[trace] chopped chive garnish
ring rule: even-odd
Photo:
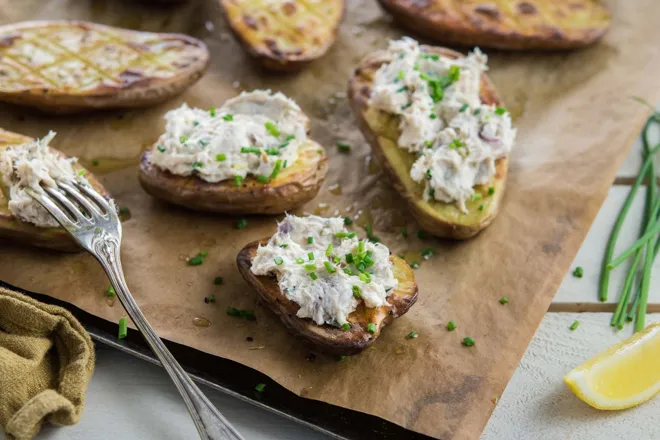
[[[199,255],[203,257],[209,256],[208,255],[208,251],[204,250],[202,251],[200,251]]]
[[[359,275],[360,280],[368,284],[369,283],[371,282],[371,279],[369,274],[365,272],[361,272]]]
[[[127,320],[125,317],[121,317],[118,323],[119,328],[118,331],[118,339],[123,339],[127,337]]]
[[[363,261],[366,263],[367,267],[369,267],[373,266],[375,262],[373,260],[368,254],[367,256],[365,256]]]
[[[242,318],[253,321],[257,319],[256,318],[254,314],[254,311],[250,310],[243,310],[232,307],[228,307],[226,313],[230,316]]]
[[[334,256],[333,259],[332,259],[335,264],[337,264],[341,263],[341,258],[338,256]]]
[[[569,328],[572,331],[576,330],[578,327],[580,323],[580,322],[576,320],[576,321],[573,322]]]
[[[426,248],[422,250],[421,255],[423,257],[426,259],[434,255],[434,250],[431,248]]]
[[[266,184],[270,182],[270,177],[262,175],[258,175],[256,178],[256,179],[258,182]]]
[[[478,211],[482,211],[484,210],[484,206],[485,205],[481,204],[478,209],[480,210]]]
[[[343,272],[350,276],[354,275],[353,274],[351,269],[347,267],[346,266],[343,270]]]
[[[346,331],[350,330],[351,327],[349,323],[345,323],[341,326],[342,330]]]
[[[578,278],[582,278],[583,276],[583,268],[579,266],[578,267],[577,266],[573,272],[573,276]]]
[[[312,244],[314,241],[313,236],[312,238],[311,236],[307,238],[307,242],[308,244]]]
[[[507,111],[506,109],[501,107],[497,107],[495,111],[495,114],[500,115],[502,115],[506,113]]]
[[[236,228],[239,229],[244,229],[247,225],[247,220],[245,219],[239,219],[236,224]]]
[[[78,175],[81,176],[85,175],[86,174],[86,170],[84,169],[82,169],[78,171]]]
[[[310,252],[307,254],[309,261],[313,261],[315,259],[314,254],[313,252]]]
[[[204,140],[199,140],[199,144],[203,147],[207,146],[209,143],[208,141]]]
[[[459,80],[460,76],[460,67],[457,65],[452,65],[449,69],[449,77],[452,82],[455,82]]]
[[[491,186],[491,187],[488,188],[488,193],[489,195],[493,195],[495,192],[495,188]]]
[[[404,79],[405,75],[404,71],[399,71],[399,73],[397,75],[397,79],[402,80]]]
[[[164,146],[160,145],[158,145],[157,148],[157,150],[161,152],[165,152],[165,150],[166,150]]]
[[[199,255],[193,257],[188,260],[188,265],[195,266],[203,264],[203,256]]]
[[[346,153],[350,152],[352,148],[350,144],[343,142],[340,141],[335,144],[340,152]]]
[[[332,253],[333,249],[333,246],[331,242],[326,249],[325,254],[325,255],[329,257]]]
[[[192,167],[195,168],[203,168],[204,166],[205,165],[201,162],[196,161],[192,163]]]
[[[215,303],[216,301],[216,299],[214,295],[210,295],[210,296],[204,298],[205,303]]]
[[[270,179],[275,179],[278,175],[281,169],[282,164],[282,160],[280,159],[278,159],[275,164],[274,168],[271,174]]]
[[[433,113],[432,113],[429,115],[430,119],[435,119],[437,118],[437,114]]]
[[[323,263],[328,273],[332,274],[336,272],[336,268],[328,261],[326,261]]]
[[[419,334],[416,331],[412,331],[407,335],[407,339],[413,339],[418,338]]]
[[[179,141],[180,139],[180,143],[184,144],[185,143],[189,140],[188,136],[180,136]]]
[[[218,276],[214,278],[214,284],[216,285],[222,285],[224,280],[222,276]]]
[[[272,148],[269,148],[265,150],[263,151],[265,151],[267,155],[279,155],[280,153],[280,149],[276,147]]]
[[[406,86],[404,86],[402,87],[397,90],[396,89],[396,93],[401,93],[405,91],[408,91],[408,87]]]
[[[367,328],[367,332],[371,334],[375,334],[377,327],[375,323],[368,323]]]
[[[433,188],[429,189],[428,193],[430,198],[434,199],[435,194],[435,190],[436,189]]]
[[[453,321],[449,321],[447,324],[447,330],[450,331],[454,331],[457,327],[456,323]]]
[[[477,108],[473,113],[474,117],[475,116],[479,115],[481,109],[479,108]]]
[[[449,149],[455,149],[460,148],[465,146],[465,145],[464,141],[459,138],[454,138],[448,146]]]
[[[225,153],[221,153],[216,155],[216,161],[221,162],[226,160],[226,155]]]
[[[344,217],[344,224],[347,225],[351,225],[353,222],[351,218],[349,217]]]
[[[284,160],[283,167],[285,170],[287,167],[288,160]]]
[[[358,244],[358,252],[360,253],[364,252],[365,241],[359,241]]]
[[[279,137],[280,136],[280,132],[276,124],[270,121],[269,121],[264,124],[266,129],[268,133],[275,137]]]
[[[295,139],[296,136],[293,134],[288,135],[285,139],[288,143],[289,142],[294,139]]]
[[[316,280],[318,279],[318,275],[314,272],[310,272],[312,273],[309,273],[309,276],[313,279],[311,280]]]
[[[234,184],[236,187],[240,187],[241,186],[243,181],[243,177],[242,177],[238,175],[234,176]]]
[[[209,110],[209,113],[211,117],[215,117],[216,115],[216,109],[215,107],[211,107]]]
[[[349,264],[353,263],[354,261],[353,255],[349,253],[345,255],[346,262]]]
[[[195,120],[194,122],[193,120],[193,126],[197,126],[199,125],[199,121]]]
[[[300,257],[297,257],[295,261],[296,261],[296,263],[300,264],[304,264],[304,259]]]
[[[411,267],[414,269],[418,269],[420,266],[418,262],[416,261],[412,261],[411,263]]]
[[[278,247],[283,248],[288,248],[288,244],[287,245],[286,243],[281,245]]]
[[[500,304],[504,305],[508,303],[509,301],[507,297],[505,296],[504,296],[499,300]]]
[[[459,112],[461,112],[461,113],[468,109],[468,104],[464,104],[460,107]]]
[[[429,141],[424,141],[424,143],[423,143],[426,148],[432,148],[434,144],[434,141],[432,140],[427,140]],[[421,152],[420,153],[421,155]]]
[[[469,337],[465,337],[462,342],[463,345],[469,347],[473,346],[475,345],[475,341],[473,338]]]
[[[340,232],[333,235],[337,238],[346,238],[348,234],[347,232]]]
[[[261,383],[260,383],[255,386],[255,391],[259,393],[261,393],[265,390],[266,386],[265,384]]]
[[[275,256],[277,257],[274,257],[274,261],[276,265],[282,265],[283,263],[283,258],[279,256]]]
[[[353,238],[358,234],[355,232],[351,232],[347,234],[347,238]]]
[[[256,147],[242,147],[241,149],[241,153],[250,153],[261,154],[261,149]]]
[[[106,294],[104,294],[108,297],[113,297],[117,294],[116,293],[114,289],[113,286],[109,286],[106,291]]]
[[[426,180],[431,180],[432,176],[431,171],[430,169],[427,169],[425,175]]]
[[[233,121],[233,115],[231,114],[227,114],[223,116],[223,119],[226,121]]]

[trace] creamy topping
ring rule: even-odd
[[[389,249],[382,244],[359,240],[355,233],[347,231],[342,218],[324,218],[316,216],[300,217],[288,215],[279,225],[277,233],[271,237],[267,245],[258,247],[257,255],[252,262],[252,272],[257,275],[276,275],[281,290],[287,298],[300,306],[297,316],[301,318],[312,318],[318,325],[327,324],[341,326],[347,322],[347,317],[363,300],[366,307],[378,307],[386,304],[386,298],[397,284],[389,257]]]
[[[47,146],[56,134],[51,131],[47,136],[40,140],[35,140],[24,144],[9,146],[0,150],[0,172],[4,186],[8,188],[9,209],[12,214],[25,222],[31,223],[39,227],[59,227],[57,221],[35,200],[25,191],[26,187],[38,191],[43,191],[42,185],[55,188],[57,182],[70,182],[74,180],[89,186],[87,179],[72,167],[77,163],[77,158],[66,158]]]
[[[371,102],[374,107],[386,112],[400,116],[398,146],[419,156],[411,169],[412,180],[425,183],[424,199],[441,201],[448,203],[455,202],[463,212],[467,212],[465,202],[474,196],[474,185],[489,183],[495,173],[495,161],[506,156],[510,151],[517,131],[512,127],[510,115],[505,109],[481,103],[479,95],[481,76],[487,69],[487,57],[478,49],[463,58],[454,59],[437,54],[424,52],[415,40],[405,37],[400,40],[391,42],[388,51],[389,62],[385,63],[375,74]]]
[[[185,104],[165,115],[166,131],[160,138],[152,156],[153,164],[176,175],[188,176],[194,174],[209,182],[217,182],[229,179],[244,179],[248,174],[256,176],[262,181],[274,178],[280,170],[293,164],[297,160],[299,147],[307,141],[307,118],[296,103],[281,93],[257,90],[249,93],[244,92],[237,97],[229,100],[219,109],[203,110],[189,107]]]

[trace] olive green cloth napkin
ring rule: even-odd
[[[95,359],[93,343],[81,324],[67,311],[60,307],[44,304],[26,296],[0,287],[0,424],[11,439],[23,440],[32,438],[39,430],[44,420],[61,425],[77,424],[83,409],[86,389],[93,372]]]

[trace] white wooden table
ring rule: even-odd
[[[596,300],[600,264],[609,232],[629,188],[626,184],[635,177],[640,164],[641,144],[639,140],[620,171],[617,183],[613,187],[573,264],[584,267],[584,278],[578,279],[568,273],[557,294],[550,311],[544,319],[525,355],[499,402],[482,436],[482,440],[589,439],[660,439],[660,397],[637,408],[620,412],[600,412],[589,407],[574,397],[562,381],[564,374],[583,361],[632,333],[630,326],[618,333],[609,327],[610,312],[602,312],[604,306]],[[195,430],[183,404],[167,375],[160,368],[99,344],[97,348],[97,366],[87,394],[87,405],[81,421],[77,426],[62,428],[46,427],[38,438],[56,440],[103,440],[108,439],[175,440],[196,438]],[[329,437],[213,390],[205,389],[210,398],[247,439],[321,440]],[[633,205],[631,217],[624,227],[618,249],[624,249],[635,240],[643,207],[643,191]],[[656,263],[649,301],[651,310],[660,311],[660,265]],[[626,270],[620,269],[614,273],[609,302],[615,303]],[[648,322],[660,322],[660,313],[649,315]],[[569,327],[576,320],[581,321],[578,329],[570,332]],[[566,312],[577,310],[588,313]]]

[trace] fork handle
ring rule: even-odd
[[[243,440],[243,438],[194,383],[154,331],[141,311],[129,291],[122,270],[119,247],[119,242],[107,234],[103,239],[94,242],[95,251],[93,253],[107,274],[119,300],[150,346],[173,381],[183,399],[199,433],[201,440]]]

